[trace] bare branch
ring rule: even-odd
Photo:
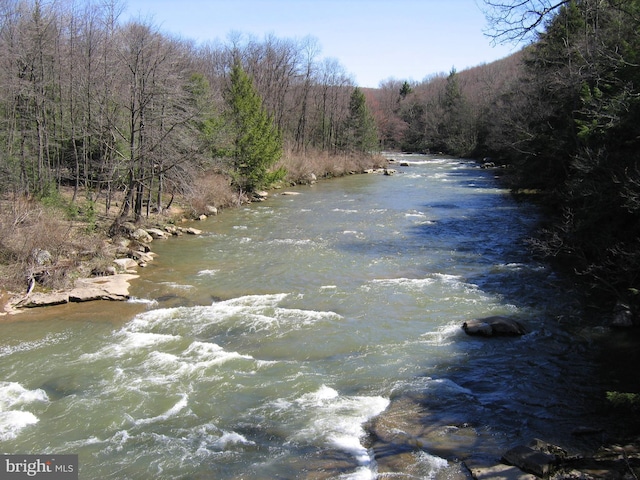
[[[572,0],[483,0],[485,7],[483,11],[489,26],[485,34],[491,38],[493,42],[502,44],[509,43],[527,43],[534,40],[541,32],[544,26],[557,12],[563,5],[567,4]]]

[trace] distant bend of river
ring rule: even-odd
[[[289,190],[297,195],[274,194],[268,201],[225,212],[197,225],[204,234],[153,242],[157,258],[133,285],[131,302],[70,305],[23,313],[20,319],[0,323],[0,441],[4,453],[78,453],[81,479],[151,479],[381,478],[394,472],[420,478],[462,478],[461,460],[497,458],[507,448],[536,437],[566,445],[580,446],[570,431],[590,421],[598,386],[588,352],[597,329],[575,326],[580,313],[577,293],[546,265],[531,259],[524,242],[540,217],[534,206],[518,202],[496,183],[494,173],[466,160],[423,155],[397,155],[396,175],[355,175]],[[466,336],[459,326],[469,318],[506,314],[524,322],[530,333],[518,338],[480,339]]]

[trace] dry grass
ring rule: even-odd
[[[39,289],[67,289],[79,276],[90,276],[93,271],[103,271],[111,262],[115,253],[106,233],[117,215],[122,195],[116,195],[111,209],[107,213],[104,196],[97,195],[92,201],[81,195],[72,203],[72,190],[63,190],[45,203],[22,197],[0,199],[0,290],[24,293],[33,279]],[[209,207],[222,208],[237,206],[247,201],[246,197],[234,190],[229,177],[217,172],[206,172],[194,179],[185,195],[175,200],[171,210],[142,219],[142,223],[155,225],[173,221],[184,215],[195,218],[204,213],[209,214]],[[287,151],[278,166],[287,169],[287,175],[283,182],[290,185],[310,183],[316,178],[325,178],[363,172],[367,169],[385,166],[383,157],[348,155],[331,155],[324,152],[307,151],[304,155]]]
[[[99,262],[102,255],[103,243],[98,235],[86,232],[86,225],[68,220],[64,211],[54,207],[46,207],[33,200],[21,197],[12,199],[5,199],[0,202],[0,229],[3,233],[0,239],[0,288],[4,290],[21,291],[26,289],[31,279],[36,280],[39,285],[48,289],[66,288],[76,275],[81,264],[86,268]]]
[[[213,172],[204,172],[201,176],[197,177],[193,182],[189,191],[182,200],[193,217],[197,217],[201,214],[207,214],[209,206],[215,207],[219,209],[237,205],[242,203],[243,199],[233,188],[229,177],[219,173]]]
[[[322,151],[315,151],[309,150],[303,154],[295,152],[291,150],[286,150],[278,166],[283,166],[287,171],[287,175],[285,181],[291,184],[305,184],[310,182],[313,177],[320,178],[336,177],[356,173],[361,173],[370,168],[378,168],[384,166],[386,163],[385,159],[380,156],[375,156],[352,154],[332,154]]]

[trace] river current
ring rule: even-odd
[[[587,356],[590,334],[573,326],[579,313],[577,294],[548,267],[530,257],[525,241],[540,218],[534,206],[516,200],[494,179],[494,173],[462,159],[394,154],[396,175],[354,175],[274,194],[268,201],[230,210],[196,225],[204,234],[153,242],[157,257],[131,286],[131,302],[68,305],[27,312],[0,324],[0,444],[4,453],[78,454],[82,479],[464,478],[463,460],[498,460],[503,450],[536,437],[566,445],[575,441],[570,431],[583,424],[591,408],[593,368]],[[460,327],[466,319],[494,315],[510,315],[525,324],[529,333],[519,338],[480,339],[466,336]]]

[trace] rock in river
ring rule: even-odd
[[[519,336],[528,333],[521,323],[511,318],[502,316],[492,316],[487,318],[474,319],[466,322],[462,325],[462,329],[469,335],[476,336]]]

